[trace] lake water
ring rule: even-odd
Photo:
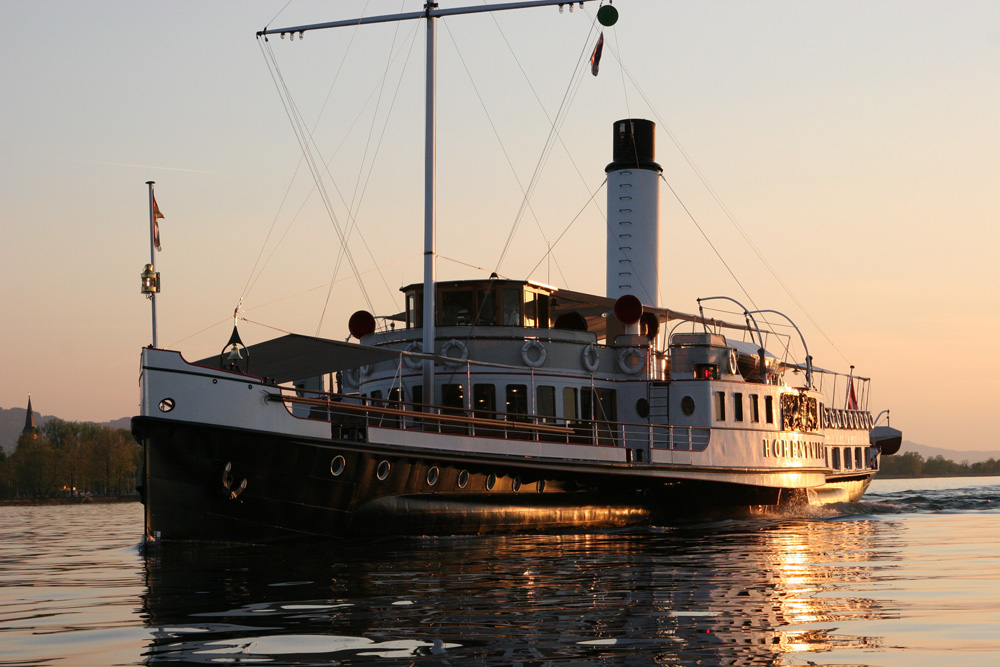
[[[139,546],[143,516],[139,504],[0,507],[0,665],[100,666],[149,664],[380,665],[771,665],[1000,666],[1000,478],[875,481],[864,502],[792,516],[713,523],[636,533],[387,540],[376,543],[234,548],[161,545],[145,554]]]

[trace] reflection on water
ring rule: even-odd
[[[147,664],[204,664],[557,665],[877,665],[881,667],[996,667],[1000,660],[1000,485],[991,479],[876,481],[863,503],[823,508],[798,517],[778,516],[635,533],[431,539],[268,548],[161,545],[145,553],[137,547],[143,526],[140,505],[0,507],[0,664],[75,667]]]
[[[275,664],[356,663],[376,656],[406,664],[549,664],[565,660],[602,664],[781,665],[790,654],[846,648],[865,650],[880,647],[880,638],[837,633],[836,623],[888,619],[896,612],[874,599],[857,595],[870,578],[873,564],[898,536],[900,526],[886,521],[813,520],[729,522],[650,533],[431,539],[301,547],[234,548],[161,545],[147,555],[144,607],[154,637],[146,653],[147,663],[259,661]]]

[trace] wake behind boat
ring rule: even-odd
[[[399,327],[379,327],[373,313],[357,311],[349,324],[358,344],[293,334],[245,347],[236,329],[221,355],[189,363],[179,352],[151,346],[142,351],[141,414],[133,419],[133,433],[145,449],[143,492],[147,538],[253,542],[379,534],[452,534],[630,527],[753,511],[800,503],[858,500],[878,470],[880,457],[899,450],[900,431],[877,424],[868,408],[868,378],[815,368],[803,337],[804,363],[790,362],[786,350],[767,351],[784,336],[769,321],[795,325],[777,310],[749,310],[730,297],[703,297],[695,315],[659,305],[659,190],[662,170],[655,158],[655,123],[630,117],[612,123],[607,182],[607,262],[605,295],[585,294],[524,279],[434,280],[433,169],[429,162],[424,281],[403,287],[405,311],[381,316]],[[429,4],[422,13],[359,21],[418,19],[428,22],[428,66],[432,66],[435,18],[453,13],[561,4],[546,0],[445,10]],[[728,323],[705,315],[701,303],[717,300],[738,305],[745,321]],[[359,24],[357,20],[265,31],[263,35]],[[428,96],[428,148],[434,153],[433,100]],[[786,383],[788,374],[802,379],[799,387]]]

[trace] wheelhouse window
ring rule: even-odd
[[[422,319],[422,290],[406,293],[406,314],[407,328],[419,328],[423,326]]]
[[[770,424],[774,424],[774,405],[773,396],[768,395],[764,397],[765,399],[765,415],[766,423]]]
[[[437,309],[438,313],[438,326],[469,326],[473,324],[476,308],[475,291],[471,289],[463,289],[461,290],[440,290],[439,295],[440,303]]]
[[[549,328],[551,296],[545,289],[525,282],[491,279],[491,280],[447,282],[436,284],[436,312],[435,321],[438,326],[519,326]],[[406,327],[410,329],[423,327],[423,287],[418,284],[403,288],[406,301],[405,307]]]
[[[749,395],[750,405],[750,410],[751,422],[756,423],[760,422],[759,407],[759,397],[755,394]]]
[[[522,309],[523,305],[522,298],[522,289],[516,289],[504,288],[502,292],[503,324],[507,326],[521,326],[522,320]]]
[[[733,393],[734,417],[734,421],[741,422],[744,420],[743,397],[742,393]]]

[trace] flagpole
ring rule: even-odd
[[[149,205],[150,235],[150,269],[155,272],[155,234],[154,229],[155,223],[154,198],[153,189],[154,181],[147,181]],[[151,303],[152,325],[152,348],[158,348],[157,331],[156,294],[154,290],[148,293]]]

